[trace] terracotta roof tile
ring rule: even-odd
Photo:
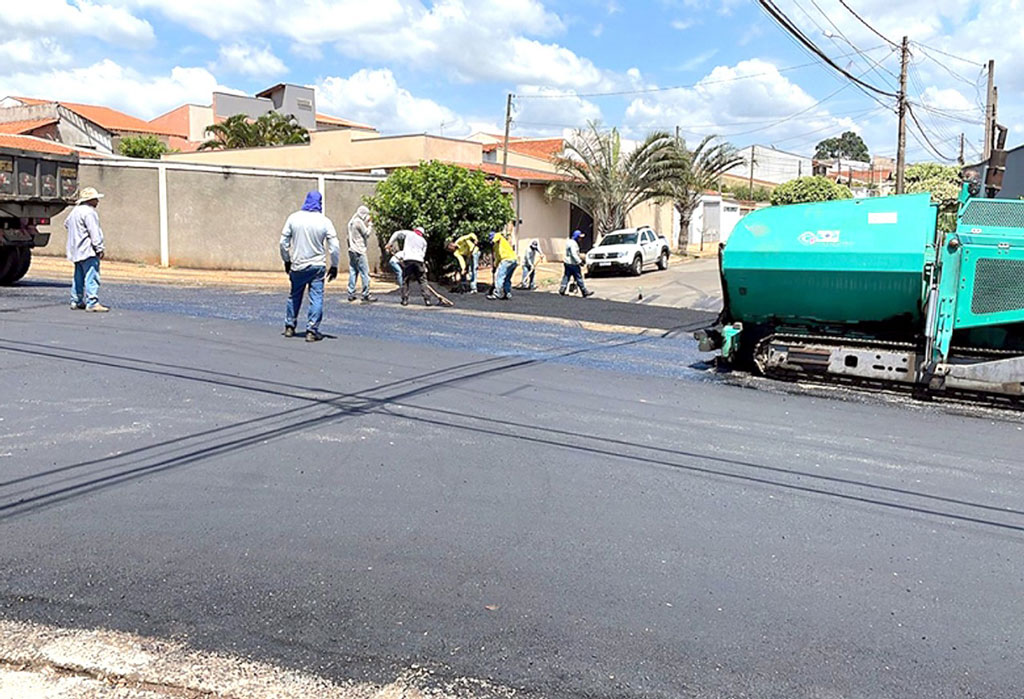
[[[46,126],[59,122],[54,118],[44,118],[38,119],[22,120],[0,123],[0,133],[15,134],[22,134]]]
[[[509,147],[510,151],[542,159],[550,159],[564,150],[565,144],[563,139],[559,138],[553,139],[535,139],[514,141],[510,140]]]
[[[320,113],[315,114],[315,121],[318,123],[333,125],[345,126],[350,128],[372,130],[377,130],[372,126],[368,125],[328,115]]]
[[[26,136],[6,133],[0,133],[0,147],[15,148],[30,151],[61,155],[69,155],[77,152],[73,149],[55,142],[30,136]]]
[[[122,132],[145,133],[163,135],[175,135],[173,131],[169,133],[166,129],[154,126],[146,121],[108,107],[95,105],[21,97],[13,98],[29,105],[36,105],[54,102],[110,131]]]
[[[565,181],[570,178],[560,174],[525,168],[509,166],[505,174],[502,173],[502,165],[498,163],[483,163],[467,164],[463,163],[462,166],[472,170],[479,170],[488,174],[506,177],[512,179],[529,181],[546,182]]]

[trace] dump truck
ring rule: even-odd
[[[695,333],[701,351],[720,351],[721,363],[782,379],[824,378],[909,387],[919,397],[967,393],[1010,398],[1017,403],[1024,394],[1024,201],[993,198],[997,189],[989,186],[981,197],[982,183],[976,178],[962,183],[955,229],[944,233],[937,225],[938,208],[926,193],[773,207],[753,212],[741,220],[719,254],[724,307],[716,323]]]
[[[23,278],[31,266],[32,248],[45,246],[49,243],[50,233],[37,230],[39,226],[48,226],[52,217],[74,203],[78,188],[78,155],[56,155],[13,148],[0,148],[0,285],[11,285]]]

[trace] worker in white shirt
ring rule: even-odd
[[[566,244],[564,263],[564,271],[559,290],[559,295],[565,295],[571,277],[576,282],[584,298],[591,296],[595,293],[587,289],[584,282],[582,272],[583,257],[580,251],[578,241],[583,235],[581,231],[575,229]]]
[[[424,230],[420,227],[416,227],[406,233],[402,250],[404,258],[402,264],[403,284],[401,288],[401,305],[408,306],[410,285],[412,281],[416,282],[425,305],[431,307],[432,301],[427,292],[424,278],[426,273],[425,262],[425,257],[427,249],[427,243]]]
[[[67,233],[67,259],[74,263],[70,308],[74,310],[83,310],[91,312],[109,312],[108,308],[99,303],[98,298],[100,283],[100,262],[105,254],[104,238],[100,225],[97,209],[99,201],[104,196],[91,186],[82,189],[76,205],[69,214],[65,222]]]

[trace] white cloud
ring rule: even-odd
[[[148,46],[154,39],[153,27],[147,22],[137,18],[125,10],[108,4],[99,4],[84,0],[72,3],[64,0],[36,0],[29,2],[7,0],[0,14],[0,32],[9,37],[30,38],[60,36],[85,36],[111,43],[133,47]]]
[[[561,135],[565,130],[584,126],[590,121],[601,122],[603,115],[599,106],[583,98],[555,89],[521,85],[517,89],[518,96],[514,121],[517,135],[529,135],[548,136]]]
[[[89,67],[66,70],[55,70],[43,73],[17,73],[4,78],[5,89],[12,94],[81,102],[109,106],[144,119],[152,118],[186,102],[209,103],[212,91],[238,92],[218,84],[216,79],[207,69],[192,67],[176,67],[165,75],[145,75],[106,59]]]
[[[269,47],[258,48],[244,43],[237,43],[220,47],[218,65],[222,69],[232,73],[250,76],[256,78],[273,78],[288,72],[287,66],[277,57],[273,54]]]
[[[469,126],[451,110],[431,100],[414,96],[410,91],[399,86],[392,72],[387,69],[361,69],[349,77],[327,77],[317,83],[317,106],[319,111],[375,126],[383,132],[396,133],[406,133],[439,132],[443,123],[446,134],[468,134]]]
[[[678,69],[682,71],[689,71],[697,69],[706,63],[718,53],[718,49],[711,49],[691,57],[678,66]]]
[[[6,68],[6,72],[13,72],[24,69],[37,69],[43,67],[67,65],[72,59],[56,42],[48,38],[34,39],[15,38],[0,43],[0,64]]]
[[[680,31],[684,31],[694,26],[695,22],[693,19],[677,19],[671,22],[672,29],[673,28]]]

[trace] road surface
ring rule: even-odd
[[[339,681],[387,682],[413,667],[430,668],[431,683],[476,677],[470,696],[499,696],[498,686],[521,697],[1019,697],[1024,681],[1024,493],[1021,414],[982,410],[975,414],[881,397],[840,394],[834,397],[737,386],[708,369],[684,332],[640,332],[639,327],[665,327],[634,308],[606,307],[627,320],[621,332],[594,332],[571,324],[340,302],[335,287],[323,330],[334,337],[316,345],[280,336],[283,298],[260,293],[107,284],[103,297],[116,311],[98,316],[66,309],[64,284],[37,283],[3,291],[0,301],[0,619],[145,634]],[[539,293],[531,303],[571,303],[585,302]],[[681,310],[679,327],[701,319]]]

